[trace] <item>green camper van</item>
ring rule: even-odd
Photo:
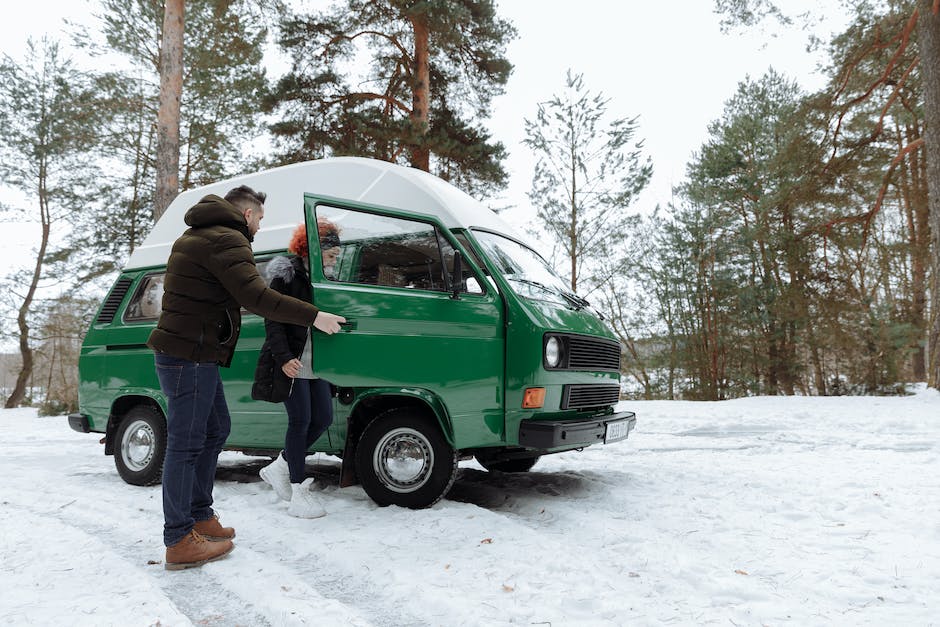
[[[129,259],[91,323],[80,356],[79,412],[67,417],[75,431],[104,433],[105,455],[113,455],[119,476],[135,486],[160,482],[166,442],[165,401],[156,377],[152,352],[145,344],[159,316],[165,267],[173,241],[184,231],[183,213],[203,196],[245,184],[267,193],[265,219],[253,244],[260,273],[272,257],[284,254],[291,232],[304,220],[316,235],[316,220],[324,217],[340,227],[341,254],[329,275],[323,271],[317,237],[309,239],[313,302],[320,308],[343,315],[349,320],[340,333],[314,337],[313,371],[335,385],[334,423],[310,449],[342,458],[340,486],[359,484],[377,504],[424,508],[446,495],[456,477],[459,460],[473,457],[489,471],[525,472],[543,455],[624,440],[636,424],[634,413],[615,409],[619,399],[621,347],[602,317],[565,285],[542,256],[497,215],[470,196],[429,173],[371,159],[340,157],[295,164],[227,180],[180,194]],[[233,426],[225,448],[274,457],[283,446],[287,420],[283,405],[252,400],[250,388],[264,333],[263,319],[246,312],[232,366],[221,371]]]

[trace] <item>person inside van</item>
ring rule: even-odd
[[[218,367],[230,367],[240,330],[240,307],[258,315],[307,328],[311,325],[328,334],[338,332],[344,317],[320,311],[307,300],[292,298],[269,288],[257,271],[251,244],[263,218],[266,195],[243,185],[230,190],[223,198],[210,193],[189,209],[183,219],[189,228],[175,240],[167,264],[160,317],[146,344],[155,351],[155,368],[161,389],[167,400],[167,439],[162,481],[164,519],[165,569],[178,570],[198,566],[228,554],[234,547],[235,529],[221,525],[213,508],[213,487],[218,458],[232,427]]]
[[[318,518],[327,513],[310,488],[313,478],[305,479],[305,458],[309,447],[323,434],[333,421],[332,385],[312,371],[312,338],[307,327],[266,319],[266,338],[260,354],[256,378],[272,377],[272,382],[256,381],[253,392],[258,389],[271,390],[266,400],[277,401],[287,391],[283,401],[288,417],[284,449],[271,464],[261,469],[260,477],[272,487],[282,500],[289,501],[288,514],[301,518]],[[270,287],[278,292],[309,302],[311,298],[311,284],[309,272],[309,254],[306,226],[302,223],[295,230],[288,246],[289,256],[276,257],[268,264],[266,272],[270,280]],[[334,223],[320,218],[317,223],[324,274],[331,278],[340,248],[339,231]]]

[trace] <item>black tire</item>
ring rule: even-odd
[[[532,457],[501,459],[478,453],[475,457],[478,463],[488,471],[497,471],[509,473],[519,473],[529,471],[537,462],[541,457],[538,455]]]
[[[133,485],[148,486],[160,483],[166,451],[167,436],[165,420],[161,412],[150,405],[138,405],[131,408],[124,416],[115,433],[114,460],[118,472],[124,481]]]
[[[380,506],[396,505],[413,509],[427,508],[440,500],[450,489],[456,477],[458,460],[456,452],[443,437],[436,421],[409,408],[399,408],[384,412],[365,428],[359,440],[355,453],[356,469],[360,482],[368,496]]]

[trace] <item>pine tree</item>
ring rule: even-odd
[[[658,298],[672,300],[671,305],[661,301],[660,309],[672,311],[669,342],[682,375],[684,397],[702,400],[721,400],[748,393],[752,379],[742,370],[748,348],[742,337],[738,316],[738,296],[741,259],[732,212],[724,208],[683,204],[671,209],[671,216],[661,221],[656,234],[654,272],[647,276],[668,289],[660,291]]]
[[[156,193],[156,121],[159,102],[161,36],[164,13],[163,0],[102,0],[99,18],[104,42],[86,29],[77,35],[78,43],[94,55],[117,55],[127,61],[127,66],[99,75],[97,88],[105,99],[104,112],[107,116],[99,158],[106,164],[96,181],[99,186],[100,208],[83,226],[85,240],[75,243],[86,251],[98,252],[87,272],[108,273],[143,240],[158,215]],[[266,89],[262,51],[267,32],[262,19],[250,0],[187,0],[186,5],[186,38],[180,128],[179,188],[183,190],[215,181],[258,162],[257,156],[244,153],[244,148],[261,130],[259,104]]]
[[[154,207],[154,220],[159,219],[179,191],[180,135],[180,114],[182,97],[183,77],[184,23],[184,0],[165,0],[164,13],[159,60],[159,72],[160,78],[155,167],[156,189]]]
[[[807,244],[799,236],[805,218],[801,214],[800,193],[809,184],[805,178],[818,156],[817,148],[805,139],[804,128],[797,112],[801,92],[797,86],[772,70],[759,80],[744,80],[727,103],[721,119],[709,125],[710,137],[688,167],[689,179],[682,191],[696,205],[729,209],[735,217],[734,230],[744,264],[740,269],[741,291],[740,325],[745,328],[756,354],[761,356],[760,369],[767,393],[794,393],[800,368],[797,348],[804,330],[812,331],[812,322],[808,316],[805,280],[808,273]]]
[[[537,158],[530,199],[537,210],[538,218],[563,252],[572,291],[577,291],[583,272],[594,262],[623,258],[619,249],[635,219],[626,210],[648,183],[652,173],[651,160],[643,155],[643,142],[634,139],[638,126],[636,118],[607,119],[608,100],[603,94],[587,91],[581,74],[574,74],[568,70],[564,92],[539,105],[535,120],[525,120],[526,137],[524,144],[532,149]],[[597,288],[617,273],[617,264],[613,264],[612,269],[603,276],[595,273],[590,279],[590,288]]]
[[[932,387],[940,389],[940,4],[931,0],[918,0],[918,40],[921,63],[924,69],[924,95],[925,143],[927,167],[927,183],[929,198],[929,223],[931,230],[932,251],[931,256],[932,282],[930,292],[930,308],[932,319],[928,337],[928,382]]]
[[[905,81],[906,75],[919,63],[922,73],[923,103],[925,134],[900,147],[891,163],[895,164],[915,150],[924,150],[926,161],[926,177],[932,250],[930,254],[931,279],[929,308],[932,318],[928,334],[927,369],[928,385],[940,388],[940,309],[940,200],[940,4],[934,0],[903,0],[878,5],[880,9],[897,8],[897,13],[906,13],[908,17],[897,32],[884,35],[869,51],[875,53],[887,48],[892,51],[889,61],[878,78],[870,84],[863,98],[854,102],[861,102],[884,87],[896,98]],[[715,0],[716,9],[726,17],[726,25],[752,25],[769,15],[786,22],[786,17],[774,0]],[[913,61],[906,68],[898,63],[913,41],[917,48],[917,62]],[[861,218],[868,222],[880,208],[879,201]],[[854,7],[867,10],[871,3],[855,2]],[[892,165],[886,163],[886,169],[893,169]]]
[[[507,178],[502,162],[507,154],[502,144],[493,140],[481,122],[489,115],[492,98],[501,94],[512,67],[504,55],[504,47],[516,34],[511,25],[497,17],[493,0],[383,0],[379,1],[345,0],[331,10],[307,16],[296,16],[282,23],[281,46],[292,57],[292,70],[280,80],[267,106],[280,118],[270,126],[279,146],[279,164],[333,155],[366,156],[408,165],[434,173],[469,191],[484,197],[505,186]],[[358,76],[353,67],[363,67],[363,59],[368,59],[368,69]]]
[[[918,381],[926,380],[924,339],[926,335],[927,271],[930,263],[926,164],[923,151],[907,149],[923,143],[922,69],[911,46],[899,51],[886,42],[903,31],[910,18],[907,10],[882,12],[861,4],[846,30],[834,38],[830,46],[829,83],[815,100],[816,109],[828,119],[827,154],[823,170],[830,186],[858,190],[851,205],[835,209],[822,226],[830,235],[836,230],[856,229],[865,236],[862,246],[876,268],[892,264],[899,274],[884,278],[880,294],[891,293],[890,305],[877,295],[866,296],[876,307],[868,314],[876,318],[889,312],[895,328],[908,328],[908,344],[905,350],[879,349],[885,360],[892,362],[904,352],[910,364],[904,377]],[[891,77],[891,89],[871,89],[879,84],[887,70]]]

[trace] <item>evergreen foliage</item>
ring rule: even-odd
[[[564,88],[526,121],[526,146],[539,158],[529,196],[538,211],[539,228],[549,232],[574,290],[591,297],[625,347],[623,370],[632,392],[646,398],[722,399],[755,394],[897,393],[899,381],[938,380],[940,345],[938,164],[929,158],[940,96],[927,97],[938,82],[920,56],[937,61],[940,24],[928,0],[848,3],[855,17],[829,44],[828,84],[817,93],[805,94],[796,83],[775,72],[743,80],[690,163],[674,204],[642,219],[627,211],[652,175],[634,118],[608,119],[609,100],[569,71]],[[482,198],[506,185],[505,148],[483,125],[512,68],[504,50],[516,31],[496,15],[494,1],[345,0],[314,16],[291,16],[282,22],[281,42],[293,65],[267,99],[262,58],[266,21],[283,13],[279,0],[187,0],[180,181],[185,189],[264,165],[335,155],[365,155],[425,168]],[[89,31],[76,34],[85,51],[111,59],[109,70],[93,75],[77,70],[52,41],[32,46],[24,63],[5,57],[0,65],[0,171],[4,185],[17,189],[28,199],[23,206],[1,207],[8,217],[34,219],[42,238],[31,267],[8,272],[2,283],[3,333],[19,341],[23,367],[8,405],[28,401],[31,388],[63,380],[83,323],[76,315],[76,286],[116,270],[146,235],[152,223],[159,58],[163,0],[100,0],[101,41]],[[772,0],[714,0],[727,24],[755,25],[767,15],[786,25],[792,19]],[[245,149],[261,130],[261,100],[270,114],[279,154],[265,162]],[[74,393],[44,395],[48,412],[70,407]],[[58,305],[42,298],[42,287],[56,280],[64,292]]]
[[[118,269],[128,254],[141,243],[152,225],[155,187],[156,126],[159,82],[159,56],[164,4],[162,0],[101,0],[100,22],[103,42],[86,30],[77,34],[76,41],[93,55],[116,57],[123,61],[116,69],[98,75],[97,89],[103,98],[103,113],[107,115],[98,156],[105,165],[95,180],[100,189],[96,212],[89,212],[81,230],[85,235],[77,244],[89,257],[88,274],[106,274]],[[266,88],[262,54],[267,32],[263,19],[254,9],[251,0],[187,0],[183,96],[181,104],[181,136],[180,187],[185,190],[233,175],[257,159],[245,149],[261,130],[260,103]]]
[[[501,94],[512,68],[503,50],[516,33],[512,26],[497,16],[493,0],[381,0],[346,0],[319,14],[294,16],[283,22],[280,44],[293,60],[290,72],[279,81],[267,106],[278,117],[270,127],[279,148],[277,164],[331,156],[365,156],[409,165],[431,172],[478,196],[487,196],[505,187],[507,176],[502,164],[506,154],[503,144],[494,140],[482,123],[489,114],[492,98]]]
[[[894,390],[897,380],[911,380],[911,371],[905,364],[924,329],[910,322],[912,249],[901,185],[890,179],[899,193],[868,220],[840,220],[843,215],[874,204],[884,175],[878,159],[891,152],[890,137],[870,136],[871,117],[857,109],[839,136],[856,138],[846,146],[833,140],[833,120],[841,114],[829,91],[807,96],[792,82],[772,71],[757,80],[744,80],[727,104],[721,118],[709,125],[710,137],[689,164],[687,182],[678,190],[684,202],[666,217],[653,216],[643,228],[651,247],[646,261],[633,265],[638,279],[659,301],[657,308],[671,322],[660,334],[659,349],[674,351],[670,356],[646,356],[647,364],[660,363],[660,379],[668,375],[670,395],[674,395],[675,364],[683,375],[678,393],[684,397],[713,399],[752,394],[832,393],[839,389],[876,393]]]
[[[860,191],[839,178],[845,174],[850,183],[859,173],[879,163],[883,174],[874,198],[862,205],[863,209],[830,218],[822,227],[825,236],[837,225],[861,225],[862,231],[861,250],[852,251],[865,258],[865,249],[894,187],[907,228],[910,290],[900,301],[902,312],[899,317],[896,305],[871,309],[867,324],[859,322],[858,329],[866,328],[868,352],[879,350],[875,338],[892,338],[881,343],[894,347],[903,336],[914,379],[926,378],[933,387],[940,385],[940,194],[940,9],[934,0],[892,0],[877,2],[859,0],[847,3],[855,18],[845,33],[835,39],[830,50],[833,59],[834,81],[822,96],[822,109],[829,109],[829,125],[818,133],[819,142],[831,152],[818,174],[851,197]],[[788,24],[789,18],[774,0],[715,0],[716,10],[723,16],[725,28],[737,25],[752,26],[769,16]],[[873,331],[871,320],[893,320],[888,334]],[[868,368],[868,387],[877,386],[884,369]],[[865,289],[862,302],[874,303]]]

